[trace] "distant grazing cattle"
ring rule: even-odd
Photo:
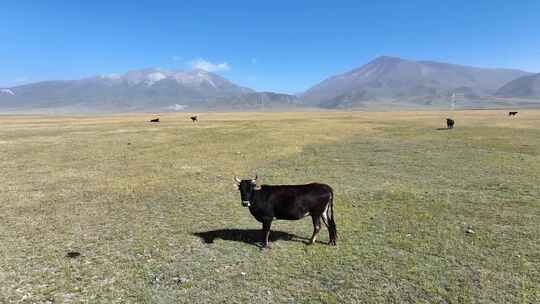
[[[196,123],[194,122],[198,122],[198,117],[196,114],[195,116],[191,116],[190,118],[192,121],[192,122]]]
[[[156,119],[152,119],[149,121],[153,123],[156,122],[160,122],[159,118],[154,118]]]
[[[515,111],[512,111],[507,114],[510,116],[514,116],[519,112]]]
[[[449,129],[453,129],[455,123],[453,119],[449,118],[447,118],[447,128]]]
[[[66,257],[72,258],[76,258],[80,256],[81,254],[79,252],[73,251],[69,251],[71,252],[67,252]]]
[[[321,219],[329,231],[329,245],[336,245],[337,231],[333,211],[333,191],[331,187],[325,184],[314,183],[303,185],[265,185],[257,186],[257,176],[253,179],[241,180],[237,177],[233,177],[240,192],[242,206],[247,207],[256,220],[262,223],[262,230],[264,235],[263,244],[263,248],[268,246],[271,224],[274,219],[294,220],[298,220],[308,215],[312,217],[314,232],[308,244],[313,244],[321,228]]]

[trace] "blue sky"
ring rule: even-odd
[[[129,70],[150,67],[170,69],[190,69],[194,64],[213,70],[236,83],[256,89],[292,93],[302,91],[329,76],[355,68],[380,55],[389,55],[412,59],[425,59],[485,67],[517,68],[533,72],[540,72],[540,0],[502,1],[497,0],[453,1],[218,1],[211,2],[201,1],[7,1],[0,3],[0,88],[41,80],[71,79],[100,74],[121,73]]]

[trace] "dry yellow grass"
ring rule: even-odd
[[[43,303],[277,303],[345,303],[397,303],[534,303],[540,301],[540,223],[540,111],[524,110],[511,119],[504,111],[414,112],[209,113],[200,115],[201,123],[193,124],[185,114],[161,114],[161,124],[146,123],[154,114],[57,117],[43,116],[0,116],[0,302]],[[273,228],[278,239],[270,251],[260,251],[252,242],[259,225],[240,204],[238,192],[232,188],[232,175],[252,175],[255,171],[268,183],[326,182],[335,188],[338,232],[338,248],[324,245],[306,246],[301,241],[310,234],[310,221],[278,222]],[[446,116],[457,120],[453,131],[443,131]],[[205,243],[200,234],[216,235],[214,243]],[[71,250],[82,252],[75,260],[64,257]]]

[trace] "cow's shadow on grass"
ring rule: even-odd
[[[449,128],[437,128],[436,130],[442,131],[443,130],[452,130]]]
[[[214,240],[219,239],[229,241],[241,242],[259,247],[261,247],[261,243],[263,238],[263,232],[259,229],[221,229],[194,233],[192,234],[202,239],[205,243],[210,244],[214,242]],[[270,242],[283,241],[289,241],[306,243],[308,239],[306,238],[285,232],[272,230],[269,238]]]

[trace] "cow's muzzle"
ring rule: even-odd
[[[242,201],[242,206],[245,207],[250,207],[251,204],[250,201]]]

